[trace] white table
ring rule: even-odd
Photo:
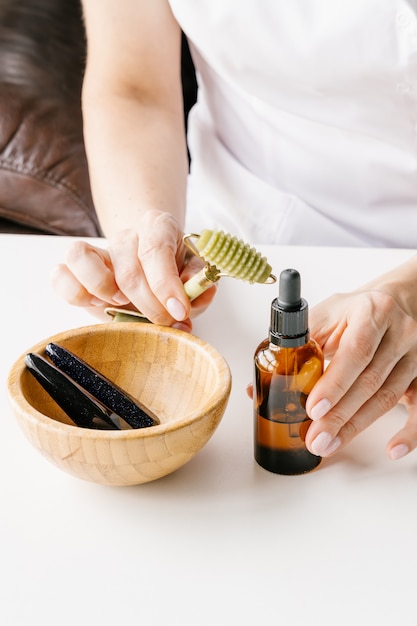
[[[142,486],[108,488],[74,478],[51,465],[23,438],[8,404],[5,381],[13,361],[35,343],[59,331],[96,322],[84,311],[69,306],[52,293],[48,276],[50,269],[64,258],[69,239],[56,237],[1,235],[0,240],[1,286],[0,365],[1,371],[0,502],[0,623],[4,626],[44,626],[132,624],[190,626],[252,624],[282,624],[286,626],[417,625],[417,452],[395,463],[385,457],[385,443],[405,418],[401,407],[393,410],[311,475],[288,477],[271,474],[256,465],[252,450],[252,406],[244,390],[252,375],[252,356],[257,344],[267,335],[270,303],[278,286],[254,285],[223,278],[214,305],[195,324],[194,332],[209,341],[226,357],[232,370],[233,387],[226,415],[209,443],[187,466],[165,478]],[[286,267],[294,267],[301,272],[304,296],[311,305],[335,291],[349,290],[412,255],[412,251],[259,247],[269,259],[276,274]]]

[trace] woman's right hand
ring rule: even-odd
[[[107,306],[126,306],[137,309],[153,322],[165,325],[179,324],[189,330],[191,326],[190,316],[206,306],[213,296],[214,290],[207,292],[191,304],[182,285],[201,265],[201,261],[187,250],[183,242],[183,228],[189,168],[184,120],[183,95],[181,79],[181,50],[182,32],[167,0],[142,1],[124,0],[122,12],[119,5],[109,0],[82,0],[87,39],[87,60],[82,92],[83,125],[89,177],[94,204],[102,230],[108,240],[104,250],[81,240],[70,246],[64,263],[54,270],[51,281],[57,292],[70,304],[93,308],[100,313]]]
[[[107,306],[123,306],[139,310],[152,322],[191,331],[191,319],[205,309],[214,296],[215,288],[211,288],[191,303],[182,285],[203,266],[202,260],[188,251],[183,241],[183,233],[178,223],[172,215],[152,209],[139,217],[136,229],[124,229],[108,239],[108,248],[101,248],[81,240],[71,244],[67,252],[65,263],[57,266],[52,272],[51,281],[56,292],[70,304],[92,309],[101,316]]]

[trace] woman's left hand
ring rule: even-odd
[[[401,401],[408,409],[408,421],[387,443],[387,454],[392,459],[398,459],[417,447],[417,321],[402,309],[396,299],[386,291],[371,288],[347,294],[335,294],[310,310],[310,332],[323,349],[325,358],[330,360],[329,366],[308,397],[306,409],[312,420],[306,439],[307,449],[320,456],[328,457],[347,444],[357,435]]]

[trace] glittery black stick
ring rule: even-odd
[[[120,417],[103,405],[64,373],[43,357],[37,354],[30,353],[25,356],[25,364],[29,371],[54,400],[76,425],[83,428],[120,430],[124,427],[130,428]]]
[[[46,347],[46,352],[56,366],[64,372],[107,407],[119,415],[133,428],[143,428],[159,424],[159,419],[152,414],[150,410],[142,406],[126,392],[70,351],[54,343],[49,343]]]

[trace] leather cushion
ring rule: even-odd
[[[0,0],[0,216],[11,233],[15,222],[17,232],[33,231],[61,235],[96,236],[101,234],[90,191],[87,164],[83,140],[80,99],[85,53],[85,41],[79,0],[25,0],[15,4],[15,0]]]

